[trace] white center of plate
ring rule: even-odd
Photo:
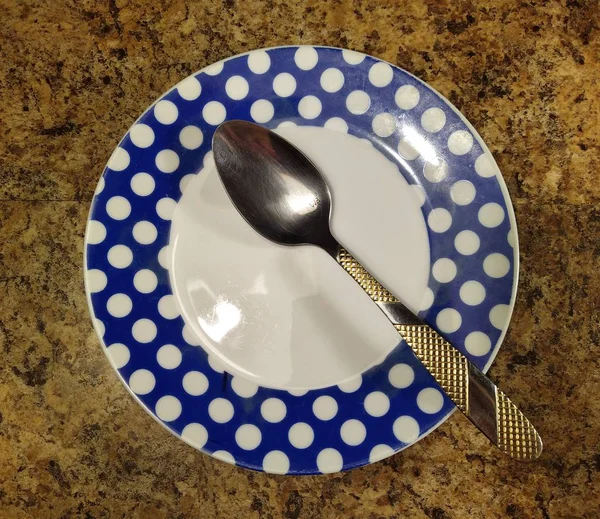
[[[275,244],[257,234],[236,211],[223,188],[211,158],[202,171],[189,182],[173,214],[169,248],[171,281],[183,318],[202,346],[228,372],[264,386],[289,390],[314,389],[344,383],[382,361],[400,341],[397,333],[378,308],[341,267],[322,250],[311,246],[292,247]],[[378,279],[411,309],[416,312],[425,295],[430,268],[428,236],[417,193],[404,179],[396,166],[367,142],[347,134],[317,127],[284,127],[277,132],[297,146],[319,167],[329,183],[333,197],[332,232]]]

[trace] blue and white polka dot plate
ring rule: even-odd
[[[145,409],[179,438],[218,459],[247,468],[279,474],[309,474],[335,472],[375,462],[411,445],[443,422],[454,408],[406,345],[374,321],[380,314],[342,279],[308,247],[291,250],[262,240],[237,221],[215,179],[210,147],[214,129],[226,119],[247,119],[275,128],[305,151],[329,177],[334,197],[333,231],[402,299],[482,369],[489,367],[507,330],[517,285],[518,249],[514,215],[504,182],[492,157],[473,127],[442,96],[408,73],[372,57],[341,49],[303,46],[258,50],[219,62],[186,79],[154,103],[130,129],[112,155],[96,190],[86,231],[85,282],[91,312],[102,346],[124,383]],[[357,311],[351,320],[337,307],[336,297],[343,293],[346,305]],[[357,332],[343,335],[341,323]]]

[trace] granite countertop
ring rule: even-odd
[[[600,357],[600,247],[600,11],[596,1],[579,0],[514,2],[510,0],[465,1],[311,0],[296,5],[278,0],[173,1],[149,3],[133,0],[30,2],[3,1],[0,34],[0,344],[3,360],[0,375],[0,517],[32,517],[373,518],[596,518],[600,509]],[[83,235],[90,201],[98,178],[116,142],[148,104],[181,79],[212,62],[250,49],[292,43],[312,43],[353,48],[387,60],[412,72],[448,97],[475,125],[495,155],[513,197],[521,241],[520,288],[510,331],[490,373],[509,394],[516,396],[545,439],[545,452],[537,464],[518,464],[500,454],[458,414],[411,449],[372,466],[330,476],[294,478],[253,473],[219,462],[190,448],[156,424],[128,394],[105,359],[89,320],[82,280]]]

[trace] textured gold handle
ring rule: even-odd
[[[340,248],[337,259],[339,264],[346,270],[371,298],[374,302],[398,302],[397,298],[384,287],[344,248]]]
[[[518,459],[526,461],[533,460],[540,456],[543,448],[542,440],[535,428],[531,423],[507,396],[500,389],[496,388],[496,417],[497,425],[498,447],[512,457]]]
[[[408,325],[396,324],[395,327],[403,338],[409,345],[415,354],[460,410],[464,413],[468,413],[468,360],[434,330],[426,325]]]
[[[399,300],[384,287],[345,249],[340,248],[337,259],[340,264],[380,307],[390,319],[399,333],[412,349],[415,354],[458,408],[495,444],[504,452],[514,458],[523,461],[536,459],[542,452],[542,441],[534,427],[505,394],[500,390],[460,352],[456,349],[437,332],[412,314]]]

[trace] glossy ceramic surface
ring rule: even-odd
[[[333,231],[392,291],[482,368],[491,363],[507,327],[516,287],[517,258],[513,211],[497,167],[474,130],[443,98],[408,73],[364,55],[330,48],[287,47],[254,52],[218,63],[189,78],[161,98],[132,127],[110,159],[93,202],[86,237],[86,287],[96,328],[111,361],[132,393],[163,424],[187,442],[223,460],[254,469],[278,473],[316,473],[343,470],[377,460],[407,446],[441,423],[454,409],[404,343],[396,346],[397,336],[380,312],[326,254],[311,247],[292,249],[272,244],[252,231],[229,203],[216,176],[209,152],[212,133],[224,119],[248,119],[275,128],[292,123],[299,126],[279,130],[315,161],[331,184],[334,200]]]

